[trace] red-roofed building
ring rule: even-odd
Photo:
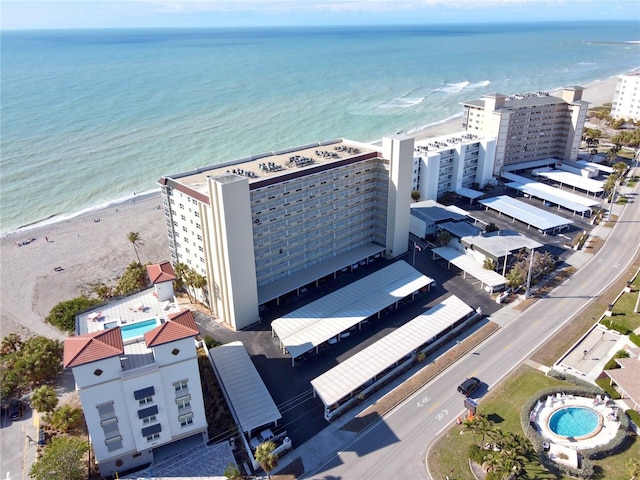
[[[203,442],[207,440],[207,426],[194,337],[200,333],[191,310],[170,315],[168,320],[148,325],[149,319],[65,339],[63,360],[65,368],[71,368],[80,397],[96,460],[102,476],[110,476],[153,462],[155,448],[189,437],[198,436]]]
[[[159,301],[172,301],[174,296],[173,281],[177,278],[173,268],[170,262],[166,261],[158,264],[148,265],[147,268],[147,273],[150,281],[153,285],[155,295]]]

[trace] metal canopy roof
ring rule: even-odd
[[[559,227],[570,225],[572,221],[538,208],[505,195],[493,197],[487,199],[479,200],[479,203],[486,207],[497,211],[543,231],[553,230]]]
[[[586,211],[600,203],[599,201],[557,188],[550,185],[533,180],[517,175],[506,172],[503,172],[502,176],[507,179],[513,182],[506,185],[517,189],[534,197],[552,202],[571,210],[579,212]]]
[[[341,333],[353,326],[424,287],[434,283],[433,279],[425,276],[404,261],[398,261],[372,274],[319,299],[272,322],[272,329],[293,359]]]
[[[487,270],[481,265],[470,257],[451,247],[439,247],[432,249],[433,253],[438,255],[479,280],[483,283],[493,288],[506,284],[506,278],[492,270]]]
[[[258,303],[261,305],[267,302],[323,277],[349,266],[355,264],[364,259],[379,254],[385,250],[385,247],[372,243],[370,243],[350,250],[342,254],[334,256],[325,260],[320,263],[309,267],[304,270],[294,273],[282,279],[258,288]]]
[[[390,366],[399,361],[437,335],[473,311],[474,310],[455,296],[451,296],[401,327],[390,333],[378,341],[311,381],[312,386],[323,402],[327,406],[334,404],[382,372]]]
[[[517,232],[505,229],[497,232],[491,232],[481,235],[462,237],[460,242],[465,246],[473,246],[473,250],[479,250],[491,255],[496,258],[502,257],[509,253],[517,251],[523,248],[530,249],[537,249],[543,247],[544,245],[536,241]]]
[[[473,199],[471,200],[476,199],[482,197],[484,194],[484,192],[478,191],[470,188],[464,187],[460,187],[455,190],[455,193],[460,195],[466,198]]]
[[[561,184],[566,184],[587,192],[596,194],[603,192],[603,183],[604,182],[584,177],[569,172],[558,170],[554,170],[549,172],[540,172],[539,175]]]
[[[209,353],[221,383],[229,398],[230,403],[236,414],[242,432],[250,432],[257,428],[277,421],[282,417],[270,394],[252,362],[242,342],[236,341],[210,349]]]

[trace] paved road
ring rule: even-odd
[[[600,252],[569,280],[559,287],[546,298],[536,302],[516,319],[508,323],[495,335],[410,398],[379,422],[347,445],[342,446],[339,452],[304,478],[344,480],[369,478],[386,479],[394,478],[413,479],[429,479],[424,460],[430,443],[464,410],[461,398],[454,389],[467,376],[477,376],[492,388],[543,343],[555,334],[621,274],[625,272],[640,247],[640,206],[635,195],[632,203],[628,204]],[[481,397],[487,389],[476,392],[475,397]]]

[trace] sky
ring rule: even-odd
[[[186,0],[180,1],[162,0],[82,0],[70,1],[48,0],[3,0],[0,4],[0,30],[25,29],[120,28],[220,27],[358,25],[390,25],[444,23],[473,23],[539,21],[640,20],[640,2],[636,0]]]

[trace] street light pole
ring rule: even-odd
[[[529,267],[527,279],[527,284],[525,294],[525,299],[529,298],[529,294],[532,272],[533,260],[535,249],[536,248],[532,248],[531,250],[531,254]]]

